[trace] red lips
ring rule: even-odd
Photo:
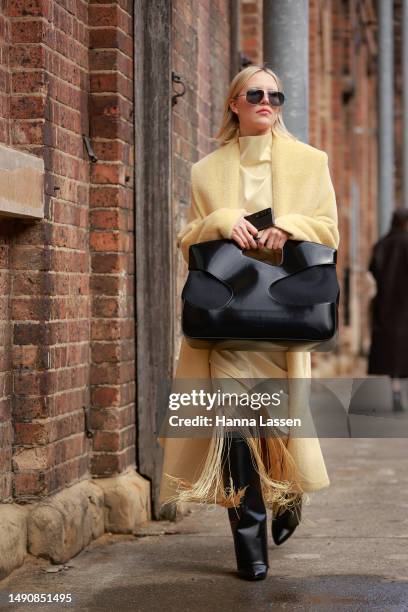
[[[261,113],[265,113],[272,114],[270,113],[272,112],[267,109],[262,109],[256,112],[258,113],[256,114]]]

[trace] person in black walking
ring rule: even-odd
[[[408,209],[399,208],[394,211],[390,229],[373,247],[369,266],[369,270],[375,279],[377,287],[377,292],[370,304],[371,345],[369,353],[367,374],[386,375],[391,377],[393,397],[393,410],[396,412],[404,410],[401,398],[401,379],[408,378],[408,288],[407,284],[408,276]]]

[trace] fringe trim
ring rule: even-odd
[[[240,432],[246,439],[251,452],[251,460],[260,477],[263,496],[266,507],[273,511],[273,517],[287,508],[295,509],[295,503],[299,495],[304,496],[304,502],[309,503],[309,497],[300,484],[300,477],[299,470],[285,443],[280,436],[263,438],[259,436],[248,435],[248,431],[242,432],[240,427]],[[177,510],[180,503],[191,502],[202,504],[214,504],[229,508],[239,506],[241,499],[245,492],[246,487],[234,492],[231,476],[227,487],[224,483],[224,465],[222,458],[226,439],[222,434],[211,438],[208,452],[199,479],[193,483],[167,473],[163,474],[175,487],[176,493],[167,499],[162,506],[172,503],[176,504]]]

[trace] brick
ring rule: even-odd
[[[92,250],[99,251],[113,251],[118,250],[120,236],[118,232],[94,231],[90,233],[90,246]]]
[[[118,387],[109,387],[102,386],[91,389],[91,398],[93,406],[98,407],[105,407],[118,406],[120,403],[120,391]]]
[[[22,499],[36,498],[47,493],[47,491],[44,472],[38,472],[22,471],[24,472],[15,473],[13,479],[13,494],[16,500]]]
[[[110,26],[111,27],[119,27],[121,21],[120,16],[120,8],[116,4],[106,5],[100,5],[90,4],[89,9],[89,26],[92,27]]]
[[[106,273],[116,273],[122,270],[126,270],[126,255],[119,253],[104,253],[94,252],[91,258],[92,268],[93,272],[97,274]]]
[[[42,69],[29,72],[27,71],[22,71],[12,74],[11,78],[13,93],[41,93],[45,94],[47,90],[47,85],[45,73]]]
[[[124,180],[124,168],[116,164],[99,164],[92,169],[92,181],[96,183],[111,184],[123,184]]]
[[[115,431],[95,431],[94,448],[95,451],[106,451],[115,452],[120,450],[120,436],[119,432]]]
[[[49,328],[43,323],[15,323],[13,327],[13,343],[17,345],[32,344],[46,344],[49,334]]]
[[[118,320],[117,321],[110,319],[106,321],[96,319],[92,321],[91,332],[91,336],[92,340],[100,340],[104,341],[111,340],[119,340],[121,337],[121,332],[122,330]]]
[[[17,246],[13,249],[11,265],[16,269],[35,270],[41,271],[50,269],[51,252],[41,247],[21,246]]]
[[[50,416],[50,403],[44,396],[36,397],[26,397],[13,397],[13,414],[14,418],[18,423],[24,420],[41,419]]]
[[[49,423],[45,422],[40,423],[15,423],[14,427],[15,429],[15,444],[20,445],[43,445],[49,443]]]
[[[103,343],[93,342],[92,345],[92,358],[94,363],[111,362],[116,362],[120,361],[120,344],[112,342]]]
[[[14,379],[14,392],[17,396],[49,394],[51,390],[55,388],[56,374],[57,373],[48,371],[42,372],[21,372],[16,373]]]
[[[133,43],[132,38],[122,31],[110,27],[104,28],[100,27],[99,29],[90,29],[90,48],[95,48],[102,47],[115,49],[119,49],[121,52],[131,56],[133,52]],[[107,89],[102,90],[107,92]],[[115,89],[116,92],[118,89]]]
[[[105,384],[120,384],[133,377],[135,373],[134,371],[135,367],[134,364],[129,364],[121,363],[119,364],[106,364],[100,365],[95,364],[91,366],[90,381],[90,385]]]
[[[127,466],[134,465],[134,448],[128,448],[119,453],[95,453],[92,458],[91,465],[91,473],[101,475],[109,475],[123,471],[124,467]]]
[[[47,447],[44,446],[40,448],[17,448],[13,456],[13,469],[17,472],[22,472],[32,470],[46,470],[49,465],[49,453]]]
[[[47,318],[50,308],[50,300],[46,297],[36,298],[38,297],[30,297],[28,298],[16,298],[12,300],[11,309],[11,315],[14,320],[42,320]]]
[[[91,226],[96,229],[119,229],[120,217],[119,210],[92,210],[90,216]]]
[[[113,207],[121,205],[124,197],[123,190],[117,185],[106,185],[98,187],[94,186],[90,188],[89,199],[90,206],[95,208],[100,207]]]
[[[121,457],[116,452],[111,454],[93,454],[91,461],[91,473],[97,474],[101,476],[106,475],[106,476],[114,474],[120,472],[122,464]]]
[[[17,145],[38,144],[42,143],[43,139],[44,120],[40,119],[40,120],[33,122],[29,120],[25,121],[24,120],[14,121],[11,127],[11,134],[13,142]]]
[[[12,118],[19,119],[24,119],[40,117],[44,115],[46,97],[42,95],[31,96],[27,95],[23,96],[13,96],[10,100],[11,106],[10,110]]]
[[[4,14],[10,17],[42,16],[50,19],[52,15],[52,0],[13,0],[13,2],[6,3],[4,9]]]
[[[91,281],[91,289],[94,294],[103,295],[117,295],[123,291],[123,280],[117,275],[98,275],[94,274]]]
[[[9,421],[11,417],[11,403],[9,399],[3,398],[4,399],[0,399],[0,424]]]
[[[23,370],[34,369],[45,369],[49,363],[50,349],[41,345],[39,346],[30,346],[18,345],[14,347],[13,356],[13,368]]]
[[[40,43],[45,36],[47,30],[47,26],[43,20],[29,20],[25,19],[22,21],[11,21],[11,40],[12,44],[21,43]]]

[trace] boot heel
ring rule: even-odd
[[[235,492],[242,488],[247,487],[238,507],[228,508],[229,520],[233,536],[238,575],[242,578],[248,580],[261,580],[266,578],[268,570],[267,523],[267,515],[262,493],[259,475],[253,466],[249,447],[244,437],[227,431],[225,440],[226,450],[225,470],[224,475],[228,482],[231,475]]]
[[[300,494],[295,501],[295,509],[287,509],[281,514],[273,518],[272,523],[272,537],[276,545],[281,545],[293,534],[301,519],[302,499]]]

